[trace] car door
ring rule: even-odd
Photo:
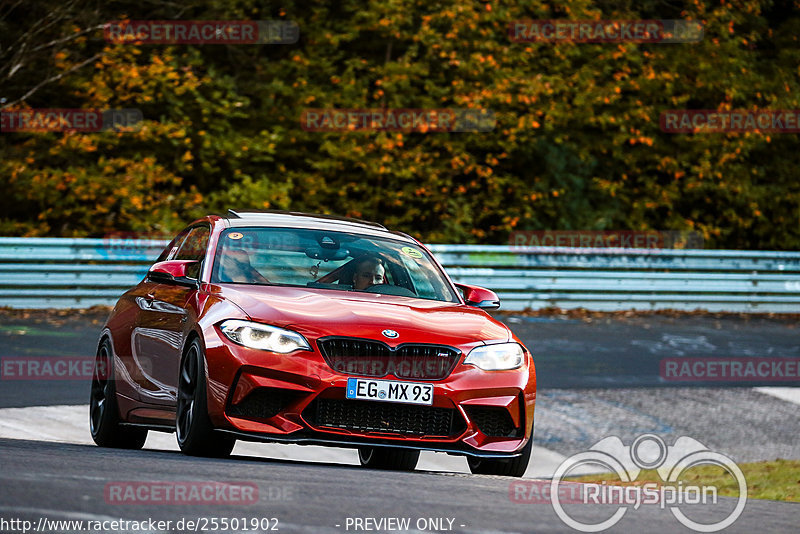
[[[116,305],[116,315],[119,319],[113,330],[112,340],[115,354],[120,365],[119,371],[122,377],[117,386],[117,393],[132,399],[143,400],[153,388],[151,379],[152,371],[152,359],[146,351],[137,350],[137,332],[154,328],[157,317],[151,310],[156,290],[160,284],[146,277],[143,281],[126,293]],[[191,229],[187,228],[177,235],[156,259],[156,263],[170,259],[177,253],[178,249]]]
[[[153,288],[150,301],[142,312],[143,318],[133,335],[133,349],[140,359],[150,362],[147,384],[142,393],[144,402],[173,407],[176,403],[179,365],[183,347],[191,326],[196,321],[198,292],[196,288],[163,283]],[[189,233],[174,253],[170,254],[170,260],[194,260],[198,262],[186,275],[192,278],[199,277],[205,257],[210,234],[210,227],[205,224],[189,228]]]

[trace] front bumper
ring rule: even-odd
[[[457,347],[462,353],[452,371],[445,379],[430,381],[399,378],[391,374],[375,379],[427,382],[434,386],[433,406],[428,406],[345,399],[345,387],[350,374],[335,371],[326,361],[313,342],[314,350],[282,355],[247,348],[231,343],[217,332],[217,337],[207,344],[209,413],[216,428],[244,440],[351,447],[368,446],[386,446],[438,451],[488,458],[516,457],[532,435],[535,398],[535,371],[529,353],[522,368],[508,371],[484,371],[462,363],[468,348]]]

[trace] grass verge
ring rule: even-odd
[[[790,460],[778,459],[778,460],[738,464],[746,479],[748,490],[748,498],[793,502],[800,502],[800,460]],[[707,465],[690,468],[679,479],[685,484],[716,486],[720,496],[738,497],[738,486],[734,477],[721,467]],[[605,481],[608,485],[641,485],[645,483],[652,482],[662,485],[662,481],[656,470],[646,470],[641,472],[635,481],[630,483],[621,483],[615,474],[604,474],[569,477],[565,480],[600,484]]]

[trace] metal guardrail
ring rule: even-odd
[[[688,311],[698,309],[729,312],[800,313],[800,252],[709,250],[634,249],[549,247],[519,248],[509,246],[433,245],[432,249],[455,281],[488,287],[496,291],[505,310],[539,309],[544,307],[581,308],[600,311],[673,309]]]
[[[166,245],[166,241],[154,240],[43,238],[0,238],[0,307],[23,308],[85,308],[97,305],[113,305],[122,293],[142,280],[149,266]]]
[[[566,309],[581,307],[597,311],[677,309],[740,312],[800,313],[800,252],[639,249],[585,249],[556,247],[518,248],[507,246],[454,245],[431,245],[431,249],[455,281],[487,287],[498,293],[504,310],[517,311],[527,308],[559,307]],[[16,308],[83,308],[95,305],[112,305],[125,290],[139,282],[166,242],[157,240],[31,238],[0,238],[0,306]]]

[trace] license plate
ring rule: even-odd
[[[433,384],[354,378],[348,378],[346,394],[347,399],[357,399],[427,405],[433,405]]]

